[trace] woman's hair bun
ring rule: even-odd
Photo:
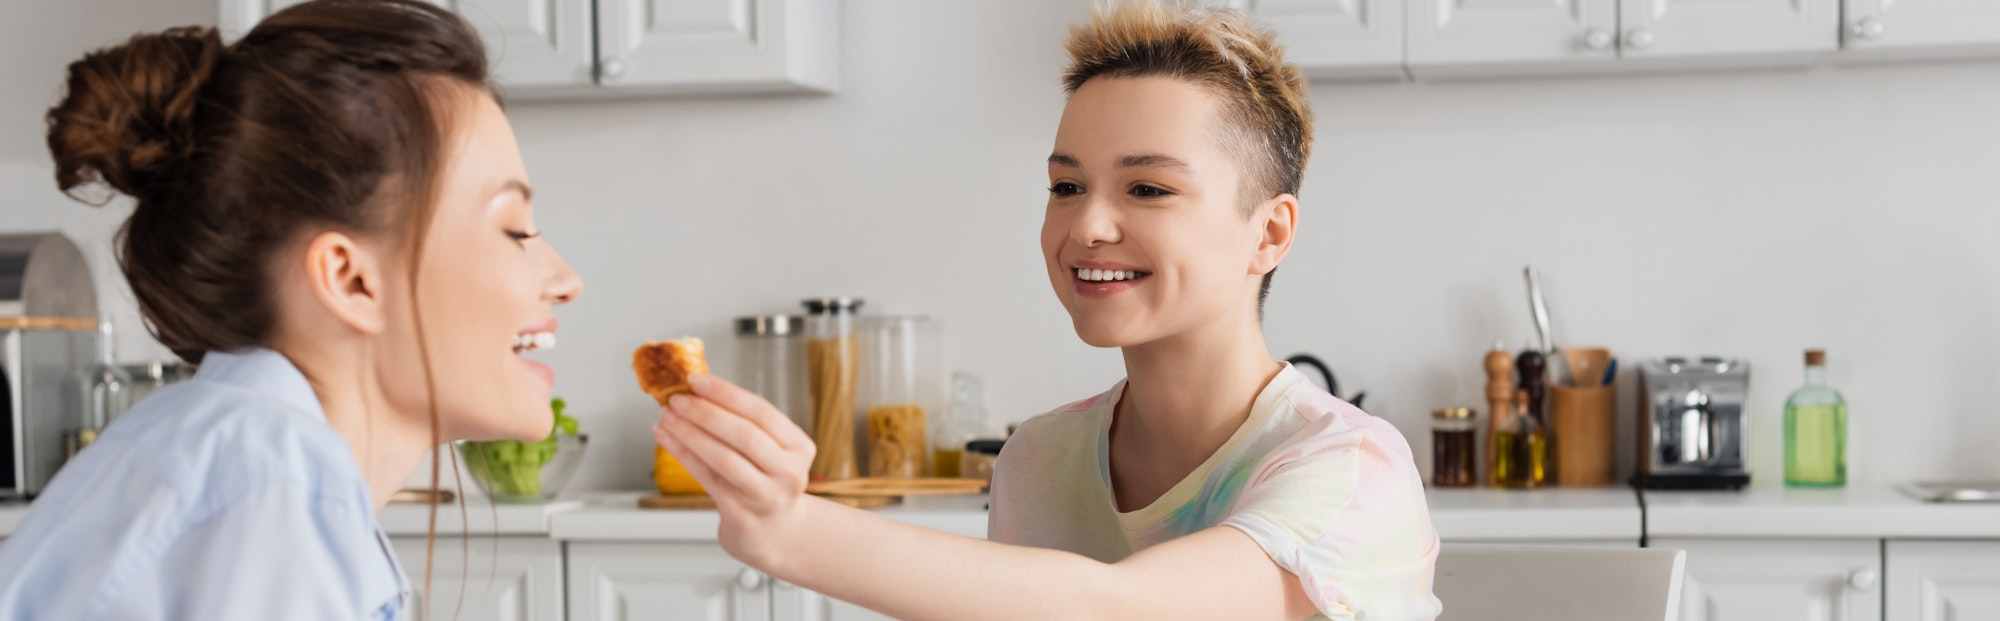
[[[196,150],[202,89],[210,80],[225,49],[217,30],[209,27],[185,27],[134,36],[123,44],[91,52],[68,66],[65,96],[47,113],[48,145],[55,161],[58,186],[75,198],[76,188],[99,181],[122,193],[142,199],[160,190],[162,182],[172,180]]]

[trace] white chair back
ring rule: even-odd
[[[1525,621],[1678,621],[1686,553],[1675,549],[1646,549],[1586,548],[1445,543],[1437,560],[1434,592],[1444,605],[1440,620]]]

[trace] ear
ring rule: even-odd
[[[305,269],[310,293],[329,313],[350,328],[368,334],[379,334],[386,329],[388,311],[384,302],[385,281],[384,267],[376,254],[346,234],[328,231],[318,234],[305,247]]]
[[[1295,196],[1289,193],[1282,193],[1260,204],[1253,216],[1259,223],[1260,238],[1251,266],[1251,275],[1260,276],[1274,271],[1288,254],[1294,240],[1297,226],[1298,202]]]

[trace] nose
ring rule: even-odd
[[[547,259],[552,268],[550,275],[545,284],[544,297],[548,299],[555,305],[565,304],[575,300],[582,293],[583,283],[580,277],[552,247],[547,245]]]
[[[1087,248],[1095,247],[1102,244],[1117,244],[1122,237],[1113,207],[1100,200],[1088,199],[1071,223],[1070,236],[1074,243]]]

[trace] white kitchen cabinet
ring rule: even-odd
[[[1759,62],[1766,65],[1775,62],[1805,64],[1838,47],[1841,0],[1622,0],[1620,12],[1620,55],[1627,61],[1646,59],[1675,60],[1711,59],[1729,63]]]
[[[1412,75],[1444,75],[1501,70],[1519,66],[1557,66],[1577,68],[1614,63],[1617,59],[1619,0],[1409,0],[1407,16],[1407,61]]]
[[[1886,544],[1886,611],[1890,619],[1901,621],[1964,621],[2000,619],[2000,541],[1892,541]]]
[[[1240,10],[1278,32],[1278,42],[1285,47],[1287,60],[1298,65],[1310,79],[1382,78],[1403,76],[1405,2],[1401,0],[1206,0],[1208,4]]]
[[[779,581],[775,584],[773,595],[773,621],[894,621],[893,618],[861,607]]]
[[[594,75],[593,0],[428,0],[463,16],[479,33],[486,46],[495,82],[510,96],[533,97],[591,89]],[[232,36],[240,36],[265,17],[305,0],[222,0],[221,29]]]
[[[569,621],[623,621],[668,618],[713,621],[772,621],[771,579],[733,559],[715,544],[623,543],[569,543],[568,547]]]
[[[1845,22],[1841,30],[1844,48],[1852,58],[1908,58],[1942,56],[1985,55],[2000,53],[2000,3],[1992,0],[1845,0]]]
[[[793,91],[831,92],[838,84],[838,27],[840,3],[836,0],[597,0],[600,38],[599,83],[604,89],[623,92],[674,93],[780,92]]]
[[[1685,621],[1878,621],[1882,619],[1882,568],[1880,539],[1791,540],[1654,539],[1650,547],[1687,550],[1687,560],[1681,614]]]
[[[840,0],[426,0],[459,13],[478,30],[487,47],[494,78],[509,99],[587,98],[596,96],[792,92],[831,92],[838,84]],[[228,36],[240,36],[268,15],[305,0],[221,0],[221,28]]]
[[[426,544],[424,537],[393,537],[392,547],[405,571],[415,596],[409,604],[413,620],[462,618],[501,621],[558,621],[562,620],[564,587],[562,554],[559,542],[542,537],[503,537],[496,539],[477,537],[439,537],[436,542],[430,577],[431,592],[424,592]]]

